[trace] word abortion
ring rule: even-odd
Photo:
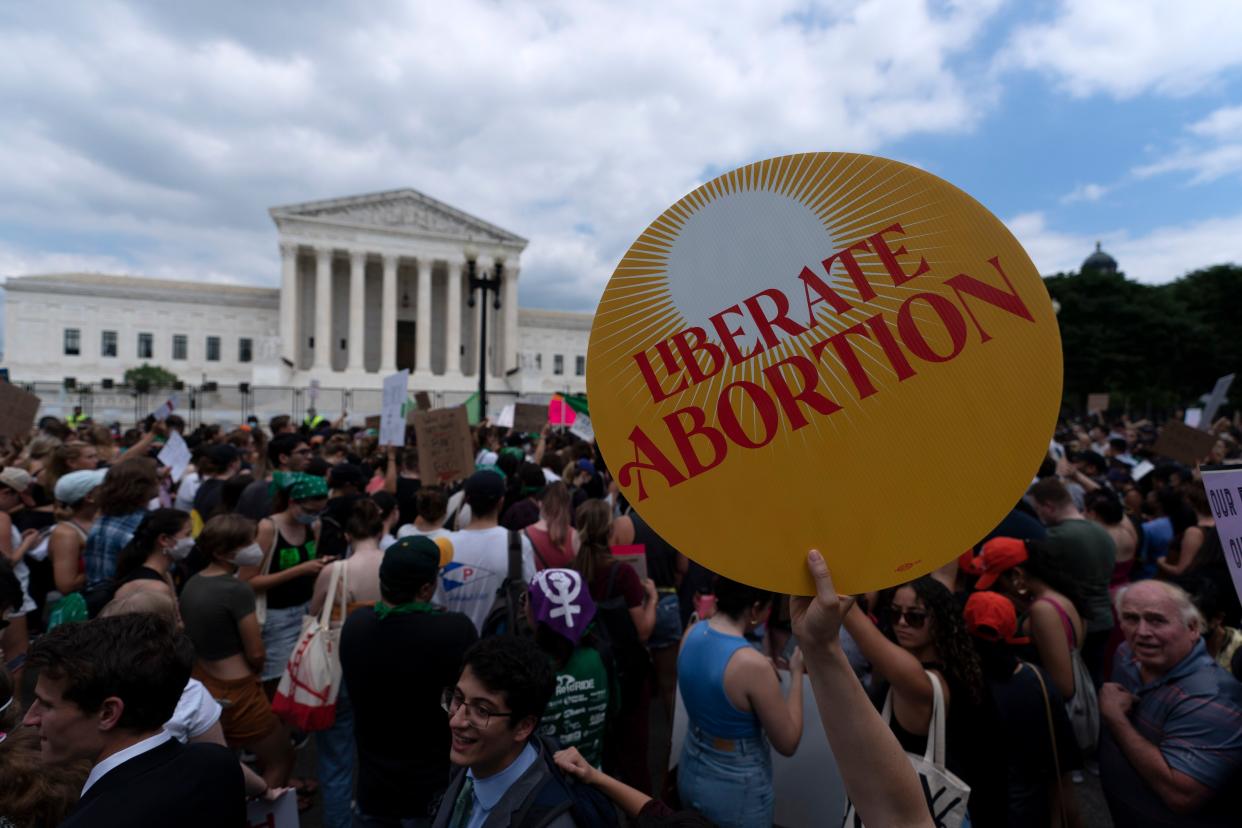
[[[958,302],[936,292],[915,292],[903,300],[893,319],[878,312],[811,345],[813,359],[796,353],[761,370],[765,384],[741,379],[726,384],[717,396],[711,425],[706,408],[692,404],[675,410],[661,419],[680,459],[678,466],[639,425],[627,436],[634,450],[634,460],[620,467],[617,480],[626,489],[637,482],[639,502],[648,496],[640,472],[658,473],[671,488],[721,465],[731,445],[752,450],[768,445],[778,433],[782,412],[792,432],[810,425],[806,409],[827,417],[844,407],[819,389],[818,361],[829,348],[847,372],[860,400],[879,393],[855,349],[860,339],[877,343],[899,383],[918,375],[909,355],[926,364],[948,363],[963,353],[969,338],[968,317],[983,344],[993,339],[976,313],[984,304],[1034,324],[1036,320],[1005,272],[998,255],[986,260],[1004,282],[1003,288],[961,272],[944,281]],[[806,324],[791,318],[789,297],[780,289],[768,288],[711,316],[709,322],[720,343],[713,342],[703,327],[691,326],[632,356],[654,404],[667,400],[719,374],[727,366],[738,366],[779,345],[778,330],[792,336],[804,335],[819,325],[816,306],[822,304],[843,315],[856,307],[807,266],[797,275],[806,301]],[[932,271],[925,257],[907,274],[897,257],[908,253],[903,245],[893,249],[885,236],[904,232],[900,224],[894,224],[826,258],[821,264],[829,275],[838,262],[853,283],[862,302],[876,298],[877,291],[859,262],[858,254],[873,253],[895,286],[902,286]],[[915,313],[922,305],[930,309],[947,332],[948,346],[937,351],[916,321]],[[763,428],[755,437],[744,430],[735,402],[736,393],[750,399]],[[753,322],[755,346],[744,355],[737,341],[747,333],[729,319],[737,316]],[[671,388],[660,383],[650,350],[664,369]],[[709,450],[702,455],[691,438],[697,438]],[[798,387],[791,383],[786,368],[797,374]]]

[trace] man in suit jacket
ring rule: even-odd
[[[39,732],[43,760],[47,763],[89,758],[93,763],[79,802],[63,826],[101,828],[129,826],[245,826],[245,804],[242,772],[232,753],[222,746],[207,744],[182,745],[162,729],[172,715],[193,667],[193,649],[185,635],[172,631],[164,620],[149,614],[128,614],[59,627],[32,646],[27,664],[39,671],[34,701],[24,721]]]

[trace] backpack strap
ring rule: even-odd
[[[518,531],[508,530],[508,571],[507,578],[511,581],[519,581],[523,580],[522,566],[522,551],[521,536]]]
[[[532,547],[532,549],[540,565],[540,569],[545,569],[550,568],[540,549],[540,544],[536,542],[535,537],[530,534],[529,527],[522,530]]]
[[[611,564],[605,590],[602,598],[606,601],[612,598],[616,579],[619,567],[619,563],[614,560]]]

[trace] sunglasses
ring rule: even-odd
[[[903,609],[895,607],[890,607],[889,612],[890,621],[895,624],[900,619],[904,619],[905,623],[912,628],[917,629],[921,629],[924,625],[928,616],[927,612],[923,610],[911,609]]]

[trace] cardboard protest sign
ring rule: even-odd
[[[1109,402],[1110,398],[1108,393],[1094,393],[1088,395],[1087,402],[1087,411],[1088,415],[1092,415],[1106,412],[1109,406]]]
[[[1192,466],[1202,461],[1216,442],[1216,435],[1203,431],[1173,420],[1165,423],[1153,448],[1155,454]]]
[[[382,417],[378,415],[366,416],[364,423],[365,428],[378,432],[381,427],[382,421]]]
[[[1199,426],[1205,429],[1211,429],[1219,408],[1224,403],[1235,374],[1229,374],[1219,378],[1205,403]]]
[[[630,544],[626,545],[614,545],[610,547],[611,556],[617,561],[633,568],[641,581],[647,578],[648,574],[645,544]]]
[[[468,477],[474,470],[474,458],[473,445],[465,406],[414,412],[415,437],[418,450],[420,477],[425,485],[439,484]]]
[[[1035,267],[1010,231],[977,201],[926,171],[885,159],[847,153],[814,153],[765,160],[727,173],[696,189],[657,218],[622,257],[596,310],[586,363],[590,415],[597,441],[627,498],[660,536],[713,571],[755,586],[790,593],[814,592],[804,558],[811,547],[825,554],[841,592],[854,593],[899,583],[933,570],[990,532],[1022,494],[1046,455],[1061,401],[1062,359],[1058,327],[1050,299]],[[704,513],[727,517],[703,522]]]
[[[430,395],[425,391],[418,391],[415,395],[416,409],[425,411],[432,409],[432,403]]]
[[[1202,478],[1233,584],[1238,596],[1242,600],[1242,466],[1208,466],[1201,469]]]
[[[40,398],[8,382],[0,382],[0,436],[11,437],[23,437],[28,436],[33,426],[41,403]]]
[[[521,433],[539,433],[548,421],[548,411],[546,406],[519,402],[515,404],[514,417],[512,427],[514,431]]]
[[[407,389],[409,373],[408,369],[385,377],[383,384],[383,393],[381,407],[381,421],[379,437],[379,446],[403,446],[405,441],[405,427],[406,423],[403,407],[407,401]]]

